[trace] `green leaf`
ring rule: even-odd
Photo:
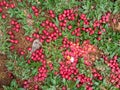
[[[18,87],[17,83],[15,79],[13,79],[10,85],[12,87]]]
[[[16,90],[26,90],[23,88],[19,88]]]
[[[63,84],[66,85],[66,81],[64,77],[63,80]]]

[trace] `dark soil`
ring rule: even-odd
[[[0,55],[0,90],[3,90],[2,86],[5,85],[9,85],[12,79],[8,76],[8,72],[6,67],[5,66],[5,65],[7,61],[7,57],[5,55],[1,54]]]
[[[19,43],[18,44],[14,44],[15,48],[15,51],[19,52],[17,51],[21,50],[25,52],[26,55],[28,50],[27,49],[27,48],[32,46],[32,43],[26,40],[24,35],[24,31],[22,30],[19,31],[21,32],[14,32],[15,37],[16,41],[17,39]]]

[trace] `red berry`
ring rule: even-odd
[[[15,4],[10,4],[11,9],[12,8],[15,8]]]
[[[11,31],[9,31],[8,34],[11,35],[14,33]]]
[[[3,10],[2,7],[1,9],[0,7],[0,14]]]
[[[12,44],[12,46],[10,46],[10,50],[13,50],[15,48]]]
[[[14,40],[14,43],[17,44],[18,44],[18,40]]]
[[[69,25],[68,28],[69,30],[72,29],[72,25]]]
[[[32,6],[32,10],[35,10],[36,8],[36,6]]]
[[[6,15],[4,14],[2,14],[2,19],[5,19],[6,17]]]

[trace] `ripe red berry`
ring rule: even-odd
[[[16,47],[12,45],[11,47],[10,45],[10,50],[12,50]]]
[[[68,28],[69,30],[72,29],[72,25],[69,25]]]
[[[14,33],[11,31],[9,31],[8,34],[11,35]]]
[[[38,15],[39,17],[39,13],[35,13],[36,18]]]
[[[23,55],[26,53],[23,51],[21,51],[20,54]]]
[[[36,8],[36,6],[32,6],[32,10],[35,10]]]
[[[15,4],[10,4],[11,9],[12,8],[15,8]]]
[[[14,40],[14,43],[17,44],[18,44],[18,40]]]
[[[4,14],[2,14],[2,19],[5,19],[6,17],[6,15]]]
[[[1,9],[0,7],[0,14],[3,10],[2,7]]]

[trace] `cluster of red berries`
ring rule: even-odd
[[[18,54],[21,55],[25,55],[25,51],[21,48],[18,48]]]
[[[63,38],[62,44],[64,45],[60,48],[62,48],[67,49],[62,53],[66,61],[67,60],[68,60],[72,62],[77,63],[78,59],[79,58],[83,57],[84,59],[84,61],[85,65],[90,66],[93,64],[90,62],[90,59],[92,60],[91,61],[95,61],[96,58],[94,57],[91,58],[91,56],[88,54],[95,52],[93,53],[97,52],[97,47],[96,47],[93,45],[91,45],[89,40],[84,41],[82,45],[80,47],[79,43],[74,43],[70,41],[66,38]],[[67,50],[68,49],[70,50]]]
[[[40,82],[45,80],[47,76],[47,71],[48,73],[46,66],[47,65],[42,65],[42,66],[38,68],[38,73],[35,77],[34,75],[34,81],[36,82]]]
[[[55,18],[55,14],[53,10],[49,10],[49,14],[51,18]]]
[[[77,80],[79,80],[79,83],[77,85],[78,88],[82,86],[84,84],[86,84],[86,90],[93,90],[92,87],[93,84],[91,79],[83,74],[78,74],[77,77],[76,81]]]
[[[93,90],[93,87],[90,85],[86,85],[86,90]]]
[[[32,37],[26,36],[25,35],[25,39],[30,42],[33,42],[34,39]]]
[[[34,76],[34,82],[39,82],[44,81],[47,76],[47,72],[48,72],[46,65],[47,63],[45,59],[44,52],[43,54],[43,50],[44,49],[40,48],[38,49],[31,54],[31,58],[29,58],[36,62],[40,62],[43,64],[38,68],[38,72],[37,75]],[[31,86],[29,85],[30,81],[28,84],[28,81],[25,81],[24,84],[24,88],[28,88]],[[37,84],[35,85],[34,86],[34,90],[39,90],[39,86]],[[28,60],[29,64],[30,64],[30,62],[32,61]]]
[[[40,38],[40,34],[37,33],[33,33],[32,36],[33,37],[37,39],[39,39]]]
[[[36,32],[35,31],[32,35],[33,38],[36,39],[40,39],[38,40],[42,43],[45,41],[46,37],[45,36],[47,35],[43,34],[40,34]]]
[[[45,55],[44,57],[43,49],[41,48],[39,49],[38,49],[31,54],[31,59],[36,62],[37,61],[42,63],[43,65],[46,64]]]
[[[118,61],[117,63],[118,56],[114,56],[113,59],[110,60],[108,64],[111,69],[110,80],[110,82],[114,84],[117,88],[120,88],[120,69]]]
[[[35,16],[38,16],[39,15],[39,11],[37,7],[36,6],[32,6],[32,10],[33,10]]]
[[[67,19],[68,20],[75,20],[75,17],[76,15],[72,9],[66,9],[68,10],[64,10],[63,13],[58,16],[59,21],[62,21]]]
[[[58,37],[62,35],[62,34],[59,30],[57,26],[52,22],[48,20],[47,20],[43,22],[42,21],[41,26],[45,28],[42,32],[42,34],[41,39],[47,42],[51,42],[52,40],[56,40]]]
[[[93,77],[99,80],[102,80],[103,78],[101,74],[99,73],[97,73],[99,72],[95,69],[92,70]]]
[[[11,8],[15,8],[15,4],[13,3],[7,3],[6,0],[2,0],[0,3],[0,13],[2,13],[2,14],[2,19],[5,19],[6,17],[7,16],[3,13],[1,12],[3,12],[4,9]]]
[[[105,23],[109,22],[109,21],[111,14],[112,13],[108,12],[104,15],[103,14],[100,20],[100,23]]]
[[[118,56],[116,55],[111,59],[109,60],[107,56],[104,55],[103,57],[104,61],[111,69],[110,78],[110,82],[118,88],[120,88],[120,69],[118,61],[117,63]]]
[[[14,45],[19,43],[20,42],[16,39],[15,38],[14,30],[16,32],[20,32],[21,27],[20,23],[16,22],[18,21],[12,20],[10,22],[11,26],[11,30],[8,31],[8,35],[10,35],[10,40],[9,41],[13,44],[10,46],[10,50],[14,50],[15,48],[15,46]],[[19,47],[18,52],[20,55],[24,55],[26,53],[20,48]]]
[[[95,46],[91,45],[89,40],[84,41],[82,45],[80,46],[78,42],[77,41],[79,40],[76,40],[76,43],[74,43],[70,41],[66,38],[63,38],[62,44],[64,45],[61,48],[67,49],[63,52],[64,60],[66,60],[60,63],[60,67],[59,69],[61,77],[67,79],[67,80],[71,80],[75,81],[78,80],[80,81],[79,84],[77,84],[78,89],[81,85],[86,84],[86,90],[93,90],[92,85],[93,85],[92,80],[93,79],[89,79],[91,78],[85,76],[85,75],[79,73],[78,68],[77,70],[76,66],[78,63],[78,58],[84,57],[82,58],[84,58],[84,62],[88,61],[89,61],[89,55],[87,55],[91,52],[96,52],[97,48]],[[95,72],[93,73],[98,75],[97,76],[96,78],[100,78],[98,79],[102,80],[102,76],[99,74],[97,73],[99,72]],[[88,63],[85,65],[90,65],[92,64],[87,64],[90,62],[86,62]],[[70,50],[67,50],[68,49]]]
[[[10,35],[10,42],[16,44],[18,43],[18,40],[15,40],[15,36],[13,32],[12,31],[8,31],[8,35]],[[12,49],[12,48],[11,47],[11,49]]]
[[[13,20],[12,19],[10,23],[12,26],[11,30],[12,29],[14,31],[19,32],[21,27],[20,23],[16,22],[18,21]]]
[[[117,75],[113,73],[111,73],[110,76],[110,82],[118,88],[120,88],[120,74],[118,75]]]
[[[11,30],[8,31],[8,33],[10,36],[10,42],[14,44],[18,44],[18,40],[15,39],[15,35],[14,35],[13,31],[19,32],[20,28],[20,24],[16,21],[15,20],[11,20],[10,24],[12,25]],[[11,47],[11,49],[12,49],[12,48]]]
[[[7,0],[2,0],[0,3],[0,7],[13,8],[15,8],[15,4],[13,3],[9,3],[5,1]]]
[[[63,62],[61,62],[60,65],[59,71],[62,78],[64,78],[68,80],[73,80],[74,77],[78,74],[78,70],[74,64],[71,64],[69,65]]]
[[[100,35],[102,35],[103,32],[105,32],[105,28],[103,28],[103,24],[106,23],[110,22],[109,21],[110,15],[111,15],[108,11],[105,15],[101,16],[101,19],[99,20],[95,20],[93,23],[93,28],[90,28],[88,25],[89,25],[89,21],[86,16],[85,14],[81,14],[80,17],[81,20],[83,20],[85,26],[87,25],[87,27],[83,27],[82,26],[81,30],[87,32],[91,35],[93,35],[97,29],[98,31],[97,30],[99,37],[98,35],[97,40],[101,40]],[[78,23],[80,23],[79,21]],[[76,36],[77,36],[77,35],[76,34]]]
[[[34,78],[35,81],[44,81],[47,76],[47,70],[46,65],[47,63],[45,59],[44,52],[43,54],[43,49],[41,48],[39,49],[38,49],[32,53],[31,58],[32,60],[36,62],[37,61],[42,63],[42,66],[38,68],[38,73]]]
[[[73,35],[78,36],[82,35],[80,33],[80,28],[77,28],[70,33]]]
[[[62,20],[64,21],[60,22],[59,26],[63,29],[61,30],[64,30],[67,24],[67,20]]]
[[[45,59],[44,52],[43,54],[43,49],[42,48],[38,49],[31,54],[31,58],[29,58],[36,62],[37,60],[37,62],[41,62],[42,64],[39,68],[38,66],[38,71],[37,76],[36,74],[33,78],[33,81],[31,81],[32,83],[34,81],[35,82],[40,82],[44,81],[47,76],[47,72],[48,72],[46,65],[47,63]],[[23,84],[23,86],[26,90],[27,89],[31,87],[30,85],[30,82],[27,81],[29,80],[25,80]],[[39,88],[38,84],[35,84],[34,86],[34,90],[39,90]],[[30,61],[29,59],[29,63],[30,65]],[[51,66],[51,65],[50,64],[50,66]]]
[[[39,90],[39,86],[38,85],[34,85],[34,90]]]
[[[67,37],[64,37],[62,41],[62,45],[61,48],[69,49],[67,48],[70,48],[73,52],[75,48],[77,50],[79,47],[79,38],[78,40],[77,38],[75,43],[71,41],[69,41]]]
[[[29,80],[24,80],[23,83],[23,88],[27,89],[31,88],[34,88],[34,90],[39,90],[39,86],[36,84],[35,83],[34,87],[31,87],[31,82],[34,82]]]
[[[63,27],[62,28],[63,31],[66,26],[68,21],[72,21],[75,20],[76,15],[72,9],[67,9],[69,10],[64,10],[63,13],[58,16],[58,19],[60,23],[59,22],[59,26]],[[69,30],[70,29],[73,27],[69,26]]]
[[[67,49],[63,52],[64,60],[66,61],[61,62],[60,65],[59,72],[62,78],[64,78],[68,80],[72,80],[74,81],[79,80],[79,84],[77,84],[78,89],[81,85],[86,84],[86,90],[92,90],[92,86],[93,84],[91,79],[83,74],[80,74],[76,66],[78,62],[78,58],[84,57],[84,63],[88,66],[92,65],[92,63],[88,61],[90,60],[89,53],[94,52],[96,52],[97,48],[90,44],[90,43],[88,40],[84,41],[82,45],[79,45],[79,43],[74,43],[70,41],[66,38],[64,38],[62,44],[64,45],[61,47]],[[62,34],[56,25],[52,22],[48,20],[45,21],[43,21],[40,25],[45,28],[44,29],[41,34],[34,33],[32,37],[39,38],[41,42],[46,41],[46,42],[50,42],[57,39],[58,37],[62,35]],[[32,53],[31,58],[34,61],[40,62],[42,63],[41,67],[38,68],[38,73],[35,77],[34,75],[34,80],[35,82],[44,81],[47,76],[47,72],[48,72],[46,65],[47,63],[45,59],[44,53],[42,48],[39,49]],[[100,20],[95,20],[93,24],[93,29],[89,27],[85,28],[85,27],[80,28],[76,28],[75,30],[71,32],[71,34],[76,36],[80,36],[80,30],[82,30],[86,32],[89,32],[90,35],[94,34],[97,29],[97,28],[101,30],[98,30],[98,35],[101,35],[105,30],[102,26],[102,24],[107,22],[109,21],[110,13],[107,13],[103,16],[102,16]],[[77,16],[74,11],[75,10],[69,9],[68,10],[64,10],[63,13],[58,16],[59,24],[59,26],[63,29],[67,26],[68,30],[70,30],[72,29],[72,25],[68,25],[68,27],[66,22],[75,20],[76,16]],[[113,60],[110,60],[109,65],[111,68],[112,69],[111,80],[112,83],[115,83],[116,87],[120,88],[120,70],[119,66],[117,62],[117,58],[115,56]],[[10,22],[12,26],[11,30],[18,32],[20,31],[21,26],[17,21],[13,20]],[[9,4],[4,0],[5,1],[0,2],[0,13],[4,12],[3,11],[3,6],[13,8],[16,6],[13,4]],[[15,40],[15,36],[13,32],[11,31],[7,32],[10,36],[10,42],[14,44],[18,44],[19,43],[18,40]],[[81,21],[82,19],[85,26],[86,24],[86,27],[90,23],[85,14],[81,14],[80,17]],[[100,74],[95,70],[93,70],[92,73],[93,73],[93,77],[98,79],[101,80],[103,79],[102,75]],[[35,16],[39,16],[39,11],[37,7],[36,6],[32,6],[32,10],[33,10]],[[49,14],[51,18],[55,18],[55,14],[53,10],[49,10]],[[26,81],[24,81],[24,88],[28,88],[29,87],[29,83],[26,79]],[[33,42],[33,38],[26,36],[26,40],[32,42]],[[50,70],[53,70],[53,66],[52,63],[49,63]],[[17,50],[19,51],[21,55],[24,55],[24,53],[22,50],[22,49]],[[7,15],[3,14],[2,14],[2,18],[5,19]],[[35,90],[38,90],[38,85],[35,85]],[[14,49],[14,45],[9,48]],[[64,88],[63,86],[62,90],[66,90],[65,86]],[[93,58],[93,62],[95,60],[94,56]],[[31,50],[31,48],[27,49],[30,50]]]
[[[95,20],[93,23],[93,27],[95,28],[100,27],[101,24],[99,20]]]
[[[10,46],[10,50],[14,50],[15,49],[14,42],[18,42],[18,40],[11,40],[9,41],[13,44]],[[18,52],[17,50],[18,54],[23,55],[25,55],[25,53],[22,48],[18,48]]]
[[[81,55],[81,51],[82,49],[79,45],[79,43],[74,43],[70,41],[66,38],[63,38],[62,44],[63,44],[61,48],[64,48],[66,50],[62,52],[63,56],[66,61],[65,62],[69,64],[72,63],[77,64],[78,60],[79,57],[83,57]]]
[[[92,78],[91,80],[88,76],[87,78],[84,74],[79,74],[79,73],[78,69],[77,69],[75,64],[68,64],[70,65],[66,64],[68,63],[62,62],[60,63],[60,67],[59,71],[61,72],[59,72],[62,78],[64,78],[68,80],[76,81],[79,80],[79,82],[76,87],[78,88],[82,86],[84,84],[86,84],[86,90],[93,90],[92,87],[93,83],[92,82]],[[65,90],[67,89],[62,89]]]
[[[104,28],[103,28],[102,24],[107,23],[108,23],[111,15],[108,11],[105,15],[102,15],[100,20],[95,20],[93,23],[94,30],[97,30],[98,28],[98,34],[100,38],[100,35],[103,35],[101,34],[107,30]],[[98,37],[98,39],[99,39],[99,38]]]
[[[28,80],[24,80],[23,85],[23,86],[26,90],[29,86],[29,81]]]
[[[82,19],[84,23],[84,25],[89,25],[89,22],[85,14],[81,14],[80,17],[81,21]]]
[[[95,33],[95,29],[93,29],[89,27],[85,28],[83,26],[81,30],[89,33],[89,35],[93,35]]]
[[[94,64],[91,62],[89,61],[93,61],[93,62],[97,59],[96,58],[94,55],[93,57],[90,55],[88,54],[93,53],[97,53],[97,51],[99,51],[97,47],[89,43],[91,42],[89,40],[85,40],[82,45],[82,48],[84,52],[83,52],[82,56],[84,59],[84,64],[88,66],[90,66]]]

